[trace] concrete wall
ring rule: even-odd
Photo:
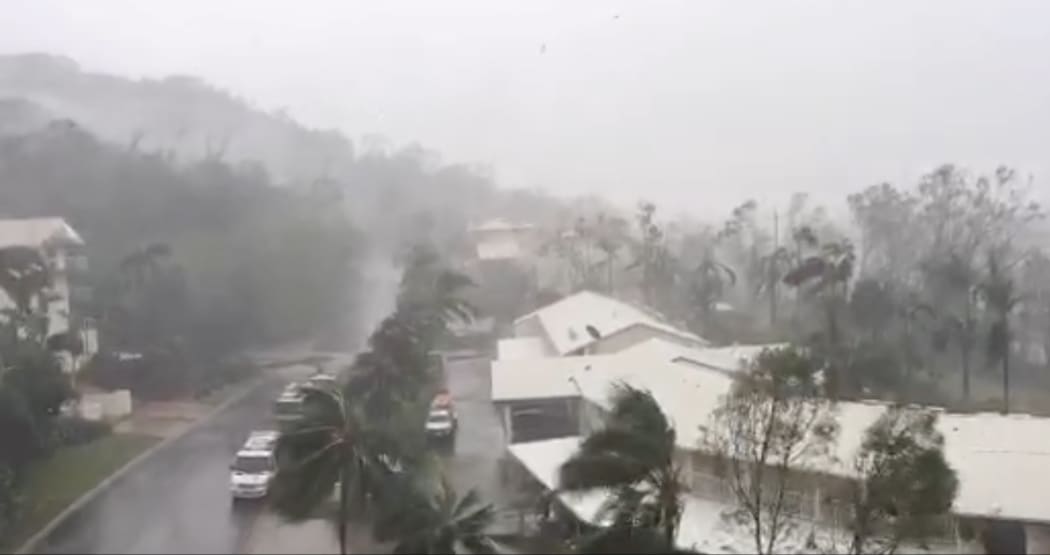
[[[1050,525],[1044,524],[1033,524],[1024,524],[1026,543],[1026,550],[1028,554],[1043,554],[1050,553]]]
[[[129,390],[117,390],[112,392],[83,394],[78,405],[78,415],[89,420],[107,420],[112,421],[128,416],[132,410],[132,399]]]

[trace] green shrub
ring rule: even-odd
[[[67,446],[80,445],[92,442],[111,433],[112,429],[109,423],[102,421],[92,421],[77,417],[62,417],[57,419],[54,424],[54,436],[57,444]]]
[[[18,515],[21,507],[21,498],[17,489],[14,470],[9,466],[4,464],[0,464],[0,540],[6,537],[8,531]]]

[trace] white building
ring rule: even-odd
[[[626,383],[650,392],[676,428],[677,460],[689,489],[678,544],[707,553],[723,553],[754,549],[722,518],[736,501],[714,469],[713,458],[702,448],[701,427],[710,424],[711,415],[733,383],[733,375],[765,347],[689,348],[656,338],[614,354],[558,358],[508,360],[495,363],[492,373],[493,399],[497,404],[540,407],[562,404],[576,419],[578,431],[536,441],[516,442],[511,421],[504,424],[511,429],[508,451],[528,472],[533,480],[552,490],[557,486],[557,468],[573,454],[582,437],[601,424],[605,411],[610,408],[614,383]],[[958,524],[963,521],[978,529],[994,521],[1018,522],[1024,527],[1029,554],[1050,552],[1050,482],[1045,477],[1050,451],[1050,419],[1021,415],[941,413],[937,424],[945,439],[945,456],[959,478],[959,490],[941,536],[929,549],[934,552],[978,552],[977,543],[960,538]],[[851,463],[868,428],[888,409],[887,403],[873,402],[839,402],[835,408],[840,430],[833,455],[824,463],[795,468],[787,503],[800,527],[779,546],[783,552],[807,552],[805,542],[811,531],[818,537],[842,532],[841,524],[847,516],[836,500],[843,485],[856,478]],[[598,511],[605,497],[601,493],[575,494],[560,493],[559,500],[582,521],[600,525]]]
[[[707,346],[708,342],[699,336],[679,329],[666,322],[656,313],[622,301],[591,291],[581,291],[523,316],[514,321],[514,336],[518,339],[528,339],[535,345],[534,338],[541,338],[544,356],[573,356],[587,354],[607,354],[617,352],[650,339],[658,337],[677,344],[694,347]]]
[[[478,260],[484,261],[520,259],[530,256],[535,248],[535,227],[530,224],[516,224],[500,218],[496,218],[482,223],[469,229],[469,233],[474,242],[476,256]]]
[[[38,249],[44,261],[48,264],[52,279],[52,285],[48,293],[47,311],[49,319],[48,335],[62,334],[74,328],[83,344],[85,356],[97,352],[97,334],[92,323],[78,315],[78,303],[87,300],[89,290],[78,282],[78,277],[87,271],[87,262],[84,253],[84,242],[80,235],[61,218],[0,219],[0,248],[20,246]],[[0,306],[13,307],[13,301],[0,289]],[[74,370],[73,360],[64,360],[67,371]]]

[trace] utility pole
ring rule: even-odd
[[[772,250],[767,263],[769,275],[769,279],[770,327],[775,326],[777,319],[777,296],[778,278],[776,268],[778,261],[779,237],[779,218],[777,209],[774,207],[773,216],[773,243]]]

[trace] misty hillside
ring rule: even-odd
[[[173,76],[162,79],[133,80],[117,76],[83,71],[73,59],[46,54],[0,55],[0,134],[22,133],[43,127],[52,119],[67,119],[107,142],[129,150],[158,155],[171,164],[187,166],[203,160],[217,160],[267,173],[270,181],[279,186],[338,190],[352,218],[362,227],[385,234],[405,231],[399,223],[428,212],[436,220],[428,224],[454,236],[468,223],[495,215],[532,220],[551,219],[561,212],[562,204],[540,193],[517,191],[498,194],[490,177],[465,166],[442,164],[438,155],[416,145],[394,150],[384,147],[356,153],[353,143],[339,131],[309,129],[283,114],[266,112],[245,100],[194,77]]]
[[[54,115],[75,120],[105,139],[122,144],[135,142],[144,150],[171,151],[180,158],[194,159],[221,153],[232,161],[265,160],[276,180],[317,178],[329,172],[338,173],[353,157],[353,148],[349,141],[337,132],[308,129],[285,117],[254,108],[245,101],[193,77],[173,76],[159,80],[145,79],[136,81],[105,74],[85,72],[71,59],[43,54],[0,56],[0,98],[23,98]]]

